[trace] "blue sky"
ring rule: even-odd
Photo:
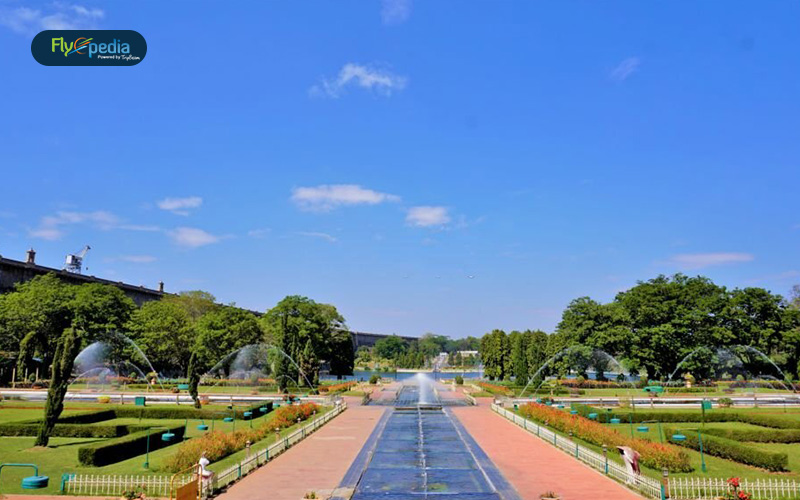
[[[289,293],[336,304],[354,330],[413,335],[431,332],[457,337],[482,334],[492,328],[552,330],[569,300],[584,294],[606,302],[638,280],[678,271],[705,275],[728,287],[762,286],[784,295],[800,278],[800,215],[797,210],[800,181],[800,39],[798,2],[552,2],[513,1],[159,2],[61,3],[0,0],[0,92],[0,255],[21,260],[27,247],[35,247],[40,264],[61,267],[64,256],[90,243],[89,274],[151,286],[164,279],[168,291],[200,288],[246,308],[265,310]],[[135,29],[148,41],[145,61],[134,67],[43,67],[31,58],[30,41],[37,32],[50,28]]]

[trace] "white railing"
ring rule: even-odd
[[[495,404],[491,405],[492,410],[548,443],[557,447],[593,468],[602,472],[631,488],[638,491],[645,497],[655,499],[662,499],[662,487],[660,482],[645,476],[629,474],[623,466],[613,461],[609,460],[604,456],[578,444],[574,441],[558,434],[547,428],[539,425],[512,412],[504,409]]]
[[[170,497],[170,489],[171,475],[112,475],[90,474],[64,474],[62,481],[62,492],[71,495],[84,495],[88,496],[97,495],[110,495],[121,496],[124,491],[137,490],[144,490],[148,497]],[[192,474],[186,474],[176,478],[174,486],[181,486],[192,480]]]
[[[726,479],[714,478],[679,477],[669,479],[669,489],[672,498],[695,500],[713,499],[722,497],[731,492],[731,488]],[[787,479],[740,479],[740,490],[748,493],[754,498],[761,500],[784,500],[800,498],[800,482]]]
[[[268,462],[292,446],[317,430],[322,426],[344,411],[347,406],[343,400],[331,410],[291,433],[283,437],[271,445],[261,450],[257,450],[243,460],[231,466],[215,475],[212,489],[217,490],[237,480]]]

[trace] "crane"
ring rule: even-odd
[[[82,250],[75,254],[68,254],[65,261],[64,270],[72,273],[81,274],[82,270],[82,263],[84,258],[88,252],[92,248],[87,244]]]

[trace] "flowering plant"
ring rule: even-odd
[[[571,415],[555,408],[540,404],[530,403],[519,407],[519,415],[540,422],[545,422],[554,429],[566,433],[571,432],[575,437],[596,445],[605,445],[611,448],[618,446],[627,446],[637,451],[640,455],[640,463],[647,467],[659,470],[665,467],[674,472],[690,472],[692,469],[687,451],[673,445],[657,443],[646,439],[626,437],[612,428],[577,415]]]

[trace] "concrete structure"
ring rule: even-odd
[[[73,273],[35,264],[35,254],[34,250],[28,250],[25,262],[9,259],[0,256],[0,293],[5,293],[13,290],[16,284],[27,282],[37,276],[53,273],[65,282],[72,284],[97,283],[115,286],[121,290],[139,306],[149,301],[158,300],[166,295],[163,290],[163,283],[159,283],[159,290],[119,282],[115,282],[91,276]]]

